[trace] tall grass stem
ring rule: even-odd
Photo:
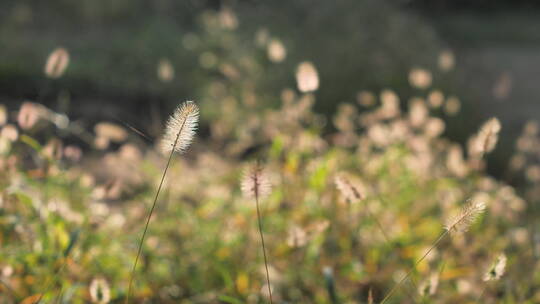
[[[444,238],[449,232],[449,230],[445,230],[433,244],[420,259],[416,261],[409,271],[406,274],[390,291],[383,299],[380,303],[380,304],[384,304],[392,295],[397,289],[411,274],[416,268],[416,266],[424,260],[434,248],[438,247],[437,246]]]
[[[255,191],[255,196],[257,212],[258,222],[259,231],[262,245],[262,248],[264,259],[266,274],[267,283],[270,301],[273,304],[273,301],[271,288],[269,274],[267,258],[265,244],[263,233],[262,223],[262,219],[261,217],[259,204],[258,191]]]
[[[185,123],[185,119],[176,137],[175,141],[171,150],[163,173],[155,196],[150,210],[147,217],[146,222],[141,239],[138,246],[138,251],[131,271],[129,284],[125,304],[129,303],[133,282],[135,275],[136,267],[138,263],[141,254],[144,241],[146,236],[150,221],[157,203],[158,198],[165,180],[166,174],[170,165],[175,149],[179,139],[182,132],[183,127]]]

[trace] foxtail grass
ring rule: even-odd
[[[162,149],[165,153],[169,153],[167,162],[164,169],[163,173],[149,212],[147,216],[143,232],[138,245],[138,249],[136,257],[132,267],[125,303],[128,304],[132,290],[136,269],[142,250],[143,245],[151,219],[169,167],[174,154],[174,152],[182,153],[186,151],[193,139],[198,124],[199,110],[196,104],[191,101],[186,101],[174,111],[173,115],[169,119],[166,126],[165,134],[162,140]]]
[[[468,229],[474,222],[478,216],[484,212],[485,208],[485,204],[481,202],[474,202],[470,201],[460,211],[458,215],[449,219],[444,226],[444,231],[425,253],[420,259],[418,259],[401,280],[396,284],[392,288],[379,304],[383,304],[390,299],[390,298],[394,293],[409,277],[416,268],[439,244],[447,235],[462,232],[466,232]]]
[[[245,170],[241,185],[242,191],[246,197],[254,199],[256,204],[259,233],[260,235],[264,260],[266,275],[270,303],[274,303],[273,302],[268,265],[268,262],[264,238],[262,220],[259,201],[269,195],[271,190],[271,185],[262,167],[258,162]]]
[[[485,284],[476,300],[476,303],[480,303],[481,298],[482,298],[486,291],[489,283],[497,281],[504,275],[507,262],[506,254],[502,253],[497,256],[494,262],[490,267],[485,273],[483,277]]]
[[[365,199],[365,194],[360,190],[359,186],[354,183],[346,174],[340,173],[335,176],[334,181],[336,187],[346,199],[349,203],[349,207],[354,203],[360,202]],[[374,221],[377,227],[381,233],[386,243],[386,244],[390,245],[390,238],[386,232],[383,225],[379,220],[377,216],[372,212],[369,204],[365,203],[365,210],[370,218]],[[415,298],[413,294],[406,290],[407,295],[415,302]],[[416,284],[412,279],[411,282],[416,290],[417,288]],[[382,201],[382,197],[378,194],[378,199]]]
[[[334,181],[337,188],[347,200],[350,204],[354,203],[359,202],[365,199],[365,195],[360,191],[359,187],[354,184],[345,174],[340,174],[335,177]],[[390,239],[386,232],[381,223],[375,215],[370,209],[368,204],[365,204],[365,209],[369,217],[374,221],[384,238],[387,243],[390,243]]]

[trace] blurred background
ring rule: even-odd
[[[37,299],[60,303],[123,303],[143,223],[166,163],[158,148],[167,118],[182,101],[195,100],[202,116],[195,142],[185,154],[174,157],[162,191],[134,281],[133,303],[268,303],[254,203],[243,195],[239,185],[244,167],[257,158],[266,166],[273,191],[261,204],[276,303],[364,303],[371,298],[380,301],[441,233],[444,224],[470,200],[488,207],[465,235],[444,238],[388,303],[538,303],[540,299],[540,124],[540,3],[530,0],[181,0],[48,0],[4,0],[0,1],[0,299],[0,303],[35,303]]]
[[[315,111],[331,116],[342,102],[355,102],[361,90],[377,93],[390,86],[404,100],[423,91],[440,90],[459,99],[462,114],[447,121],[447,136],[462,143],[479,126],[479,121],[496,115],[502,122],[501,148],[492,156],[491,173],[502,175],[498,162],[505,162],[511,153],[512,141],[521,130],[525,121],[540,117],[540,88],[537,84],[540,74],[540,9],[536,1],[426,1],[422,0],[366,1],[341,0],[336,2],[303,0],[285,1],[171,1],[68,1],[58,0],[39,3],[32,1],[6,0],[1,2],[0,51],[0,101],[9,105],[26,100],[37,101],[74,117],[84,117],[89,123],[112,116],[127,121],[150,134],[157,133],[160,121],[179,100],[192,99],[208,104],[223,102],[208,93],[208,82],[225,78],[224,73],[234,73],[242,79],[249,79],[259,102],[269,107],[278,105],[281,89],[294,82],[294,71],[300,61],[309,60],[316,66],[320,79],[320,87],[316,94]],[[61,79],[51,82],[44,77],[43,67],[48,55],[60,45],[71,54],[70,67]],[[411,87],[408,75],[416,67],[431,72],[429,90]],[[240,72],[227,68],[227,61],[248,62]],[[220,14],[219,21],[213,21],[207,16],[213,11]],[[211,22],[221,22],[223,26],[215,26]]]

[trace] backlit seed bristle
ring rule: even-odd
[[[111,298],[110,292],[110,288],[106,280],[102,278],[94,278],[91,283],[89,287],[89,291],[92,303],[97,303],[104,304],[109,303],[109,302]]]
[[[267,175],[262,166],[258,164],[254,164],[249,166],[244,172],[241,184],[241,189],[243,193],[246,197],[253,198],[263,198],[269,195],[271,191],[271,184]]]
[[[334,181],[337,188],[346,199],[350,202],[357,202],[365,198],[359,189],[359,186],[355,185],[347,175],[342,173],[335,176]]]
[[[281,41],[277,39],[272,39],[268,44],[267,50],[268,58],[273,62],[277,62],[275,63],[281,62],[286,58],[287,52],[286,48],[285,47]]]
[[[447,230],[452,233],[463,232],[467,231],[469,227],[473,224],[477,217],[485,211],[485,204],[482,202],[474,202],[470,201],[461,210],[458,215],[453,217],[449,219],[444,227]]]
[[[314,65],[310,62],[305,61],[299,64],[297,69],[296,76],[297,84],[299,91],[305,93],[315,91],[319,88],[319,79],[317,71]]]
[[[157,71],[157,75],[159,80],[166,83],[170,82],[174,79],[175,73],[174,67],[169,59],[164,58],[159,61]]]
[[[502,252],[497,258],[495,262],[484,275],[483,279],[484,281],[499,280],[504,274],[506,266],[507,260],[506,256]]]
[[[486,121],[480,129],[477,135],[473,137],[470,144],[472,145],[470,148],[473,155],[477,156],[481,156],[486,153],[493,151],[497,143],[498,139],[498,135],[501,129],[500,121],[496,118],[492,118]]]
[[[198,106],[192,101],[187,101],[176,108],[173,114],[166,123],[166,130],[162,142],[162,150],[165,152],[170,152],[173,150],[179,153],[183,153],[188,148],[192,141],[198,125],[199,113]]]
[[[47,77],[52,78],[58,78],[62,76],[66,69],[69,63],[69,54],[66,49],[62,48],[57,48],[50,54],[47,60],[44,71]]]
[[[435,272],[428,277],[422,281],[418,287],[418,289],[419,295],[423,297],[428,296],[432,296],[436,293],[439,282],[439,273]]]

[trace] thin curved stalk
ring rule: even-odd
[[[184,121],[177,135],[168,158],[167,162],[160,181],[159,185],[150,210],[147,217],[146,222],[141,239],[139,243],[136,258],[131,271],[129,284],[125,304],[129,303],[133,282],[135,275],[136,267],[138,263],[141,254],[144,241],[146,236],[150,221],[156,206],[158,198],[162,188],[165,178],[167,172],[171,162],[177,144],[184,125],[186,121]]]
[[[376,216],[371,212],[368,205],[366,203],[366,208],[369,215],[373,218],[384,237],[387,243],[390,244],[389,236],[388,236],[383,228],[383,226]],[[418,290],[418,286],[412,276],[410,281],[415,291]],[[386,205],[388,205],[388,204],[382,197],[378,192],[377,194],[377,198]],[[406,291],[409,296],[413,301],[413,302],[417,302],[414,296],[406,289]]]
[[[449,230],[445,230],[427,251],[420,259],[416,261],[409,271],[406,274],[390,291],[383,299],[380,303],[380,304],[384,304],[393,294],[397,289],[411,274],[416,268],[416,266],[424,260],[429,254],[444,238],[449,232]]]
[[[369,217],[371,217],[376,224],[387,244],[390,245],[390,239],[384,228],[382,224],[371,210],[368,203],[366,201],[365,207],[366,205],[366,210]],[[413,302],[416,302],[414,295],[410,293],[408,289],[404,289]],[[411,282],[416,290],[417,288],[416,283],[412,280],[411,281]],[[383,201],[379,194],[379,200]]]
[[[255,192],[255,196],[257,212],[258,222],[259,231],[262,245],[262,248],[264,259],[266,273],[267,283],[270,301],[273,304],[272,294],[271,290],[269,274],[267,258],[265,245],[262,226],[262,221],[260,213],[258,194],[256,190]]]

